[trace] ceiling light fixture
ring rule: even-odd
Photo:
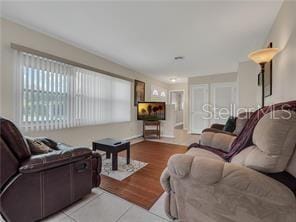
[[[174,60],[183,60],[185,58],[182,56],[178,56],[174,57]]]
[[[178,80],[175,78],[170,78],[170,81],[174,83]]]

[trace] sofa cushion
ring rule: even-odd
[[[252,145],[254,146],[250,146],[241,151],[240,153],[236,155],[231,159],[231,163],[240,164],[238,165],[243,165],[243,166],[245,165],[245,161],[247,158],[247,157],[253,149],[256,149],[256,146]]]
[[[188,155],[194,156],[203,157],[211,159],[221,160],[225,161],[222,158],[214,153],[207,150],[202,149],[198,148],[193,148],[189,149],[186,153]]]
[[[250,112],[243,112],[245,113],[240,113],[236,119],[235,128],[236,129],[232,132],[236,135],[239,135],[243,129],[250,117],[252,113]]]
[[[269,173],[275,173],[284,171],[287,167],[289,160],[290,160],[295,147],[296,141],[296,113],[294,112],[282,110],[277,110],[264,115],[260,120],[256,126],[253,133],[253,140],[254,146],[249,147],[235,156],[231,162],[238,163],[245,166],[264,172]]]
[[[58,146],[58,143],[55,141],[46,137],[38,137],[35,139],[38,139],[43,143],[52,149],[57,150],[59,150],[57,146]]]
[[[222,150],[226,152],[228,152],[230,149],[233,142],[236,138],[236,135],[233,134],[228,132],[227,133],[221,132],[223,133],[216,132],[209,129],[209,131],[205,131],[201,134],[200,141],[201,145],[203,145],[211,147]],[[218,131],[220,130],[215,130]]]

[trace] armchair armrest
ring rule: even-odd
[[[19,169],[20,173],[33,173],[38,172],[56,167],[68,164],[72,162],[73,162],[84,159],[91,156],[92,155],[92,151],[88,148],[71,147],[66,149],[54,151],[49,153],[39,155],[35,155],[31,156],[28,160],[24,161]]]

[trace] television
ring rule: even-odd
[[[166,109],[165,111],[166,106],[165,102],[138,102],[137,107],[137,120],[153,121],[160,120],[165,120]]]

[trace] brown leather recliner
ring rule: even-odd
[[[32,155],[28,145],[19,131],[12,122],[0,117],[0,125],[1,171],[0,176],[1,196],[1,202],[0,209],[2,217],[6,220],[15,222],[20,221],[26,221],[26,222],[39,220],[52,214],[62,209],[80,199],[85,195],[91,192],[91,188],[99,186],[100,182],[101,160],[101,156],[87,148],[67,147],[44,154],[38,155]]]

